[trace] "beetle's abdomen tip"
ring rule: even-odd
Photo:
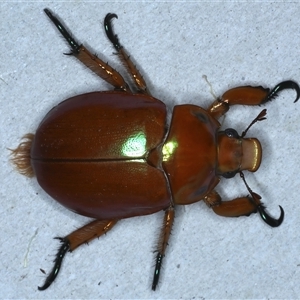
[[[30,154],[31,148],[34,137],[34,134],[29,133],[29,134],[24,135],[22,139],[23,140],[16,149],[8,149],[11,150],[11,157],[12,155],[11,161],[14,165],[20,174],[24,175],[28,177],[32,177],[34,176],[34,172],[32,166],[31,167]]]

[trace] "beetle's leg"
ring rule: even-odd
[[[55,261],[54,266],[52,270],[46,279],[44,285],[38,288],[38,290],[44,290],[48,288],[55,279],[59,272],[63,258],[68,251],[72,251],[84,243],[87,243],[97,237],[99,237],[104,234],[108,231],[116,224],[117,220],[95,220],[91,222],[75,231],[63,238],[58,238],[62,244],[57,254]]]
[[[236,217],[246,215],[250,215],[251,213],[255,213],[257,210],[257,205],[255,205],[250,197],[243,197],[234,199],[230,201],[223,201],[218,193],[214,191],[211,192],[211,193],[207,195],[204,199],[205,203],[211,208],[212,208],[215,213],[221,216],[230,217]]]
[[[264,206],[260,200],[260,196],[252,192],[252,197],[246,197],[236,198],[232,200],[223,202],[220,196],[217,192],[213,191],[204,198],[205,203],[212,208],[215,213],[221,216],[230,217],[247,216],[253,213],[259,212],[263,220],[269,225],[273,227],[277,227],[282,223],[284,216],[284,211],[280,205],[281,214],[279,218],[275,219],[269,216],[265,210]]]
[[[212,103],[208,110],[213,117],[217,119],[227,112],[230,106],[235,104],[248,105],[258,105],[263,104],[273,99],[277,96],[280,91],[287,89],[294,89],[297,94],[295,102],[299,99],[300,95],[300,89],[297,83],[290,81],[284,81],[275,86],[270,92],[270,88],[264,88],[260,86],[256,87],[247,86],[237,87],[229,90],[222,95],[223,96]]]
[[[114,18],[118,18],[116,14],[112,14],[110,13],[108,14],[107,14],[104,20],[104,26],[108,39],[110,40],[118,54],[121,60],[131,76],[135,83],[137,88],[138,88],[138,93],[141,93],[150,95],[150,93],[147,88],[146,83],[144,79],[139,71],[136,67],[131,60],[129,55],[126,52],[123,47],[119,42],[117,35],[113,33],[111,21]]]
[[[55,25],[66,40],[69,44],[71,48],[71,53],[69,54],[74,56],[90,69],[104,80],[115,87],[115,89],[130,92],[128,85],[125,81],[121,74],[119,73],[102,60],[92,53],[86,49],[83,45],[79,45],[71,35],[56,17],[47,9],[44,10],[47,15]]]
[[[167,247],[172,227],[174,220],[174,214],[175,214],[173,206],[171,206],[166,210],[164,218],[162,230],[159,238],[157,254],[154,274],[152,286],[152,290],[155,290],[158,283],[163,258],[165,254],[166,247]]]

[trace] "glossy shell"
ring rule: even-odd
[[[169,193],[167,180],[163,171],[147,163],[146,158],[150,151],[160,146],[165,135],[166,106],[160,101],[148,96],[114,92],[97,92],[80,95],[66,100],[55,107],[47,114],[37,130],[31,151],[31,163],[38,181],[41,186],[49,195],[68,208],[78,213],[100,219],[133,217],[131,216],[150,214],[168,207],[171,197]]]
[[[182,105],[174,107],[173,116],[169,133],[163,149],[164,149],[163,167],[168,175],[173,196],[174,203],[179,204],[190,204],[199,201],[217,185],[220,179],[216,176],[217,154],[217,132],[220,126],[219,122],[214,119],[202,108],[194,105]]]
[[[175,204],[189,204],[200,200],[215,187],[219,180],[215,173],[217,161],[217,132],[220,124],[203,109],[193,105],[175,106],[170,129],[166,139],[166,107],[162,102],[152,97],[118,92],[95,92],[77,96],[66,100],[55,107],[47,114],[37,130],[31,151],[31,163],[39,183],[48,194],[68,208],[80,214],[99,219],[116,219],[148,214],[167,208],[171,202]]]

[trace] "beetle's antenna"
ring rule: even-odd
[[[261,196],[252,191],[245,179],[244,175],[242,171],[240,171],[240,176],[245,184],[252,198],[254,203],[257,207],[257,209],[261,217],[265,223],[272,227],[276,227],[280,226],[283,221],[284,217],[284,212],[283,208],[279,205],[279,206],[281,213],[279,218],[277,219],[275,219],[269,215],[268,214],[265,209],[265,207],[261,201],[260,202]]]
[[[242,134],[241,137],[243,138],[246,134],[247,132],[256,122],[261,121],[266,119],[267,110],[265,109],[263,109],[259,114],[250,124]]]
[[[75,53],[78,54],[80,49],[81,45],[79,45],[71,35],[56,17],[51,13],[49,9],[44,9],[44,11],[57,28],[66,40],[72,49],[71,54]]]

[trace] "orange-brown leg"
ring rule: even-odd
[[[218,192],[213,191],[204,198],[205,203],[212,208],[215,213],[221,216],[228,217],[248,216],[252,213],[259,212],[263,220],[269,225],[273,227],[277,227],[282,223],[284,216],[284,211],[280,205],[281,214],[278,220],[271,217],[267,214],[263,205],[261,201],[260,202],[261,197],[257,194],[251,191],[251,196],[236,198],[232,200],[223,202]]]
[[[213,103],[208,109],[209,113],[215,118],[217,119],[227,112],[230,106],[235,104],[248,105],[258,105],[263,104],[273,99],[277,96],[280,91],[287,89],[292,89],[296,90],[297,94],[295,102],[299,99],[300,95],[300,89],[297,83],[290,81],[284,81],[275,86],[270,92],[270,88],[264,88],[260,86],[256,87],[247,86],[237,87],[229,90],[222,95],[222,97],[213,102]]]
[[[157,252],[155,268],[152,286],[152,290],[155,290],[158,283],[161,267],[163,258],[165,254],[166,248],[167,247],[171,231],[174,220],[174,216],[175,214],[173,206],[170,206],[166,211],[164,216],[163,225],[159,239]]]
[[[79,49],[78,53],[74,52],[71,54],[73,55],[90,69],[100,77],[107,82],[115,87],[116,90],[119,90],[127,92],[131,92],[129,87],[127,83],[125,81],[121,74],[111,67],[106,63],[99,58],[88,51],[85,47],[81,45]]]
[[[104,234],[112,228],[117,222],[117,220],[95,220],[82,227],[63,238],[58,238],[62,244],[58,252],[56,257],[54,266],[52,270],[46,279],[44,284],[42,287],[38,287],[39,290],[44,290],[48,288],[55,279],[59,272],[63,258],[68,251],[70,252],[74,250],[82,244],[87,243],[96,238]]]
[[[251,215],[249,214],[254,213],[257,211],[257,207],[260,203],[255,204],[252,199],[253,198],[248,197],[244,197],[236,198],[230,201],[223,201],[218,193],[214,191],[211,192],[211,193],[204,198],[205,203],[211,208],[212,208],[215,213],[221,216],[228,217],[236,217],[246,215]]]
[[[128,85],[125,81],[121,74],[119,73],[102,60],[95,55],[94,55],[83,46],[78,44],[61,23],[47,8],[44,11],[55,25],[71,47],[71,51],[70,55],[74,56],[104,80],[115,87],[115,89],[130,92]]]
[[[126,52],[123,47],[119,42],[117,35],[114,34],[112,30],[111,20],[114,18],[118,18],[116,14],[107,14],[104,21],[104,26],[107,36],[113,45],[117,52],[121,60],[131,76],[138,90],[138,93],[146,94],[150,95],[150,93],[147,88],[146,83],[138,69],[136,67],[131,60],[129,55]]]

